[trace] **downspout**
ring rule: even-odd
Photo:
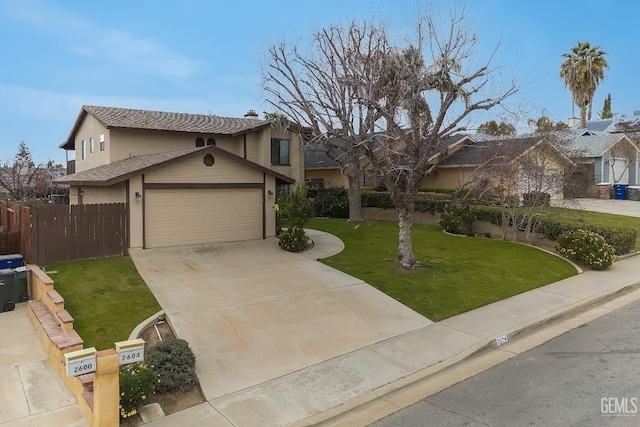
[[[247,135],[245,132],[243,135],[243,139],[244,155],[244,159],[247,159]]]

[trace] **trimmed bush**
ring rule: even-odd
[[[179,339],[172,339],[174,340],[163,341],[156,344],[147,350],[146,359],[147,363],[152,366],[158,377],[158,383],[155,389],[161,393],[172,391],[185,392],[191,389],[199,383],[195,370],[196,357],[185,340]]]
[[[291,227],[282,232],[279,236],[279,245],[281,248],[290,252],[300,252],[306,249],[308,245],[308,239],[303,229]]]
[[[309,194],[313,197],[315,214],[318,217],[347,218],[349,217],[349,205],[348,192],[346,188],[334,186],[316,189],[313,193],[309,190]]]
[[[472,230],[472,225],[475,218],[473,213],[466,204],[454,203],[452,204],[448,204],[440,214],[440,220],[439,225],[447,232],[455,234],[470,234]]]
[[[562,234],[558,240],[559,253],[579,264],[598,270],[607,269],[614,261],[615,257],[613,248],[609,245],[601,235],[587,230],[580,229]]]
[[[562,234],[580,229],[591,231],[602,236],[605,240],[613,249],[616,255],[621,255],[629,253],[635,249],[635,245],[637,233],[634,229],[613,229],[595,226],[588,226],[583,223],[562,223],[541,217],[537,221],[535,232],[544,237],[550,240],[557,241]],[[472,210],[475,216],[476,220],[489,222],[496,225],[501,225],[502,221],[501,209],[499,207],[483,206],[472,206]],[[519,214],[518,221],[522,223],[524,219],[524,214]]]
[[[147,365],[143,361],[135,364],[124,365],[120,369],[119,379],[120,385],[120,417],[123,419],[134,416],[143,405],[149,403],[151,396],[155,393],[155,388],[158,382],[158,375]]]

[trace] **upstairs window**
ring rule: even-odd
[[[104,134],[101,134],[99,138],[99,143],[100,151],[105,151],[105,139]]]
[[[204,144],[204,139],[200,137],[197,137],[195,141],[195,146],[198,147],[204,147],[205,143]]]
[[[86,160],[87,154],[86,148],[87,150],[86,144],[86,140],[82,140],[81,147],[81,157],[84,161],[85,158]]]
[[[90,137],[89,142],[89,152],[92,153],[94,152],[94,138],[92,137]]]
[[[289,139],[271,138],[271,163],[274,165],[290,165],[289,154]]]
[[[207,142],[207,146],[215,146],[216,144],[216,142],[214,138],[208,138]]]

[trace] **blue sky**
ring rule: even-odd
[[[260,65],[267,47],[282,40],[289,42],[308,39],[315,31],[334,23],[343,24],[366,19],[384,22],[394,36],[400,38],[409,34],[418,10],[428,8],[423,0],[326,0],[319,2],[273,0],[267,2],[250,0],[238,1],[206,0],[174,1],[151,0],[90,2],[86,1],[0,0],[0,161],[13,157],[21,140],[25,141],[37,163],[50,159],[63,162],[66,154],[56,147],[66,139],[83,104],[175,111],[241,117],[248,109],[271,110],[264,102],[260,84]],[[498,50],[493,63],[505,81],[515,77],[520,86],[520,93],[508,102],[508,110],[518,114],[510,117],[521,125],[530,117],[537,117],[544,111],[555,120],[565,120],[571,116],[571,96],[558,75],[561,56],[579,41],[587,40],[605,49],[611,69],[594,97],[594,116],[602,107],[604,97],[612,93],[612,111],[628,115],[640,109],[639,89],[636,26],[640,19],[640,3],[633,0],[558,0],[554,1],[470,0],[466,4],[467,21],[480,40],[480,54],[483,59],[498,45]],[[507,114],[499,109],[473,119],[471,126]],[[430,4],[445,11],[449,8],[450,2],[434,1]]]

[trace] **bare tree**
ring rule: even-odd
[[[9,198],[14,200],[45,195],[51,187],[52,178],[49,169],[53,163],[46,164],[35,164],[28,148],[24,142],[21,142],[17,152],[13,159],[7,160],[0,166],[0,185],[7,193]]]
[[[611,170],[611,176],[615,183],[619,183],[627,172],[632,164],[638,160],[638,148],[632,140],[628,140],[625,138],[615,143],[609,150],[609,166]]]
[[[474,148],[478,153],[478,167],[470,173],[464,185],[475,197],[498,205],[501,210],[501,238],[506,239],[510,233],[514,241],[519,231],[525,231],[525,241],[532,243],[537,222],[544,214],[544,207],[548,205],[551,198],[559,194],[563,187],[563,178],[569,170],[575,167],[575,163],[549,140],[551,135],[543,137],[538,136],[478,142]]]
[[[401,49],[394,49],[382,58],[383,62],[379,84],[367,86],[376,88],[377,92],[372,94],[363,89],[355,92],[368,94],[358,100],[372,110],[381,112],[383,127],[373,143],[363,144],[372,168],[388,189],[399,216],[399,242],[397,262],[404,267],[410,268],[420,265],[413,254],[412,241],[413,216],[422,178],[434,172],[440,163],[447,155],[449,147],[444,143],[446,138],[457,132],[465,130],[465,119],[474,112],[493,108],[518,91],[513,83],[505,89],[492,93],[493,76],[495,71],[491,66],[491,57],[479,67],[473,65],[477,38],[467,33],[463,14],[454,14],[442,30],[431,15],[423,16],[418,24],[416,41]]]
[[[263,71],[263,87],[268,95],[267,102],[293,122],[310,129],[310,137],[308,141],[322,144],[328,156],[338,163],[349,184],[349,219],[353,221],[361,220],[360,180],[363,173],[360,164],[362,153],[361,146],[372,141],[380,114],[375,108],[358,100],[372,92],[378,83],[378,76],[380,59],[389,49],[386,32],[383,28],[370,24],[359,25],[352,23],[348,28],[332,26],[315,34],[309,49],[305,50],[296,45],[290,47],[284,42],[269,48]]]

